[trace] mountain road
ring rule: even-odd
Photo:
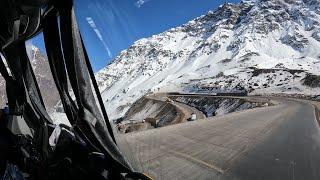
[[[156,179],[226,179],[231,180],[252,179],[256,180],[261,179],[265,180],[276,179],[282,180],[301,179],[315,180],[320,179],[320,135],[319,126],[315,114],[315,107],[310,102],[284,98],[267,97],[277,103],[273,106],[252,109],[228,114],[223,116],[207,118],[195,121],[140,132],[125,134],[118,137],[118,143],[120,148],[134,167],[138,170],[150,175]]]

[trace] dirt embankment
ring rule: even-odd
[[[183,112],[179,109],[178,109],[170,102],[152,99],[146,97],[142,97],[142,98],[135,102],[118,124],[117,123],[118,130],[124,133],[129,133],[129,132],[161,127],[180,122],[183,117],[185,116]]]

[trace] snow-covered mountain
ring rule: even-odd
[[[211,91],[228,91],[244,88],[252,94],[281,93],[316,95],[320,92],[320,79],[317,75],[320,75],[320,0],[244,0],[238,4],[225,4],[214,10],[181,26],[151,37],[139,40],[126,50],[122,51],[111,64],[97,73],[97,78],[109,113],[112,119],[120,117],[130,106],[136,100],[148,92],[159,92],[176,91],[180,92]]]

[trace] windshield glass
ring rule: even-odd
[[[120,150],[136,171],[142,172],[156,179],[320,179],[320,149],[319,112],[320,78],[320,0],[274,0],[169,0],[76,0],[75,9],[79,27],[94,70],[101,94]],[[40,51],[44,51],[43,39],[40,34],[26,45]],[[64,113],[61,104],[49,101],[53,117],[61,118]],[[53,96],[42,95],[51,99],[58,94],[54,92]],[[45,58],[45,53],[39,53],[39,57]],[[44,83],[45,88],[51,88]]]

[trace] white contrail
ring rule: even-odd
[[[112,57],[112,53],[111,53],[110,49],[107,44],[104,40],[101,33],[100,32],[95,23],[93,19],[91,18],[93,17],[86,17],[86,19],[91,28],[94,30],[99,40],[100,40],[107,52],[109,57]]]
[[[151,0],[138,0],[135,4],[138,8],[142,7],[142,5],[143,5]]]

